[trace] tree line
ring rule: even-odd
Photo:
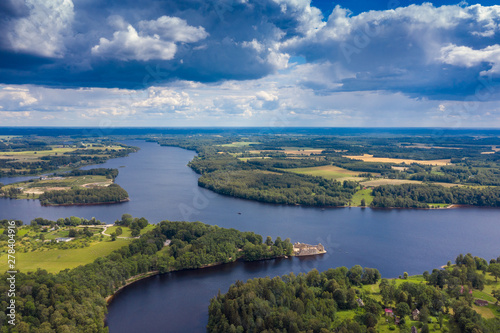
[[[238,281],[230,287],[226,294],[219,294],[211,300],[209,308],[209,322],[207,328],[208,332],[333,332],[333,326],[337,331],[346,330],[350,332],[361,332],[361,327],[373,327],[377,323],[381,310],[381,306],[369,297],[364,299],[367,312],[360,316],[359,321],[347,322],[341,322],[335,319],[339,311],[357,308],[359,295],[354,287],[363,285],[375,284],[380,278],[380,274],[377,269],[363,268],[357,265],[349,269],[342,267],[320,273],[315,269],[309,272],[296,275],[292,273],[281,277],[252,279],[245,283]]]
[[[463,187],[455,186],[449,188],[437,185],[423,184],[404,184],[400,185],[383,185],[373,188],[372,194],[374,197],[371,207],[392,207],[415,208],[428,208],[430,203],[449,204],[500,207],[500,187],[489,187],[485,188]]]

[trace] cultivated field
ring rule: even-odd
[[[300,174],[306,174],[314,176],[320,176],[328,179],[337,180],[345,180],[348,178],[353,178],[359,181],[361,179],[356,177],[360,172],[353,171],[341,168],[336,166],[330,165],[324,166],[304,168],[283,169],[284,171],[288,171]]]
[[[427,160],[421,160],[403,159],[391,158],[373,157],[373,155],[365,154],[360,156],[343,156],[348,158],[357,160],[361,160],[365,162],[371,162],[390,163],[394,163],[399,164],[403,163],[408,164],[416,163],[426,165],[435,165],[442,166],[446,165],[451,164],[451,159]]]

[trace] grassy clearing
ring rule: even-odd
[[[126,227],[122,226],[122,234],[118,237],[132,237],[131,233],[131,229],[128,227]],[[141,235],[152,230],[157,226],[155,225],[150,224],[143,229],[142,229],[140,233]],[[106,234],[110,234],[117,231],[115,230],[120,226],[115,226],[107,228],[106,233]]]
[[[449,204],[443,203],[429,203],[427,204],[431,207],[429,208],[445,208],[450,206]]]
[[[108,255],[115,250],[129,244],[130,240],[124,239],[118,239],[115,241],[110,241],[108,237],[105,241],[93,243],[88,247],[73,249],[58,249],[29,252],[25,253],[21,252],[16,253],[16,268],[21,271],[34,271],[39,268],[44,269],[51,273],[55,273],[68,268],[70,269],[75,267],[93,262],[97,258]],[[0,271],[7,271],[7,253],[0,257]]]
[[[358,156],[343,156],[348,158],[357,160],[361,160],[365,162],[371,162],[390,163],[394,163],[399,164],[403,163],[407,164],[416,163],[426,165],[437,165],[442,166],[447,165],[452,163],[450,159],[426,160],[421,160],[403,159],[391,158],[373,157],[373,155],[365,154]]]
[[[59,148],[53,147],[53,149],[52,150],[30,151],[8,152],[0,152],[0,156],[10,156],[15,157],[17,158],[22,156],[29,157],[37,157],[53,155],[57,154],[61,154],[74,151],[78,148]]]
[[[354,194],[351,200],[353,206],[361,206],[361,200],[365,198],[365,206],[369,206],[373,200],[373,196],[371,194],[372,190],[370,189],[361,189]]]
[[[254,144],[260,144],[260,142],[247,142],[244,141],[240,142],[234,142],[230,144],[223,144],[219,146],[226,147],[245,147]]]
[[[496,301],[496,299],[489,294],[486,293],[478,290],[474,290],[473,293],[474,298],[483,299],[481,300],[486,300],[486,301],[495,303]]]
[[[359,173],[359,172],[347,170],[336,166],[330,165],[325,166],[302,168],[284,169],[284,170],[300,174],[306,174],[314,176],[320,176],[332,180],[336,180],[348,177],[356,177]]]
[[[474,304],[472,307],[472,308],[484,318],[486,319],[490,319],[495,318],[494,309],[491,308],[491,305],[487,306],[478,306]]]

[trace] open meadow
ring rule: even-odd
[[[330,165],[314,167],[303,168],[299,168],[285,169],[284,170],[300,174],[306,174],[314,176],[318,176],[326,178],[332,180],[341,180],[352,179],[361,180],[361,178],[357,177],[360,173],[360,172],[353,171],[341,168],[336,166]]]

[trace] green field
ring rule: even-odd
[[[373,196],[371,195],[372,191],[371,189],[361,189],[356,192],[353,196],[351,200],[352,205],[355,206],[360,206],[361,204],[361,200],[365,198],[365,206],[369,206],[373,200]]]
[[[323,177],[332,180],[336,180],[350,178],[355,177],[360,173],[358,172],[352,171],[335,166],[331,165],[324,166],[314,167],[301,168],[283,169],[284,171],[288,171],[300,174],[304,174]]]
[[[131,233],[131,229],[128,227],[126,227],[122,226],[122,234],[119,236],[117,237],[132,237]],[[142,229],[140,233],[141,235],[155,228],[155,225],[150,224],[143,229]],[[106,234],[110,234],[117,231],[115,230],[120,226],[115,226],[107,228],[106,233]]]
[[[24,272],[29,271],[34,271],[39,268],[44,269],[51,273],[56,273],[67,268],[72,268],[93,262],[97,258],[108,255],[113,251],[123,246],[127,245],[131,241],[124,239],[118,239],[115,241],[110,241],[108,237],[104,242],[94,242],[88,247],[73,249],[54,249],[39,251],[28,252],[26,253],[18,252],[15,254],[16,258],[16,269]],[[7,271],[7,254],[0,255],[0,271]]]

